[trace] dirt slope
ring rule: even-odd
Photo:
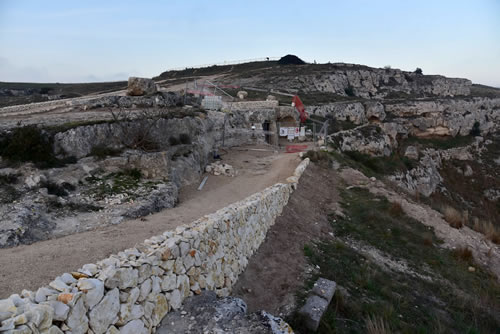
[[[241,298],[247,303],[249,312],[264,310],[276,315],[287,314],[294,309],[294,293],[302,287],[305,280],[307,265],[307,261],[304,254],[304,245],[311,241],[331,237],[330,233],[332,229],[328,221],[327,214],[337,209],[339,196],[337,189],[339,178],[335,177],[325,169],[311,163],[302,176],[298,188],[292,195],[282,214],[268,233],[265,241],[256,253],[250,260],[246,270],[241,274],[232,294]]]

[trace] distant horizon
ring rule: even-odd
[[[213,66],[223,66],[232,65],[227,63],[236,62],[239,64],[254,62],[259,61],[265,61],[264,59],[268,57],[260,57],[261,60],[257,60],[245,62],[244,60],[238,61],[240,60],[224,61],[211,64],[196,65],[181,67],[174,67],[167,69],[162,70],[157,74],[146,78],[153,78],[158,76],[165,72],[174,71],[181,71],[187,69],[196,69],[207,68]],[[16,83],[55,84],[74,84],[97,83],[116,82],[127,81],[129,77],[134,76],[132,75],[122,79],[112,80],[107,80],[70,82],[56,81],[52,82],[44,81],[6,81],[0,80],[0,82]],[[332,64],[341,63],[365,66],[381,69],[385,67],[379,67],[371,66],[366,64],[362,64],[347,62],[329,61],[331,62],[319,63],[315,63],[319,65],[331,63]],[[490,85],[472,81],[473,85],[474,84],[482,85],[500,89],[500,83],[498,86]],[[391,66],[392,69],[398,69],[405,72],[413,72],[416,68],[412,70],[393,67]],[[427,73],[423,72],[424,75],[443,75],[438,73]],[[444,76],[450,78],[471,79],[455,76]],[[310,62],[303,59],[307,64],[315,64],[314,62]],[[269,57],[270,58],[280,58],[278,57]],[[389,64],[384,66],[390,66]],[[301,57],[297,55],[299,58]]]
[[[279,57],[292,53],[310,63],[345,62],[381,68],[387,65],[407,71],[423,68],[423,73],[470,79],[473,83],[500,88],[500,1],[492,0],[453,0],[406,2],[387,0],[376,2],[366,0],[340,1],[272,1],[256,0],[249,4],[223,0],[210,2],[173,0],[168,2],[120,0],[73,2],[58,0],[43,2],[32,0],[0,0],[0,82],[71,83],[122,81],[131,76],[154,77],[170,68],[197,67],[201,64],[221,63],[226,60],[251,59],[270,56]]]

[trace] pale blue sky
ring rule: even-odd
[[[214,1],[147,1],[105,0],[58,1],[0,0],[0,81],[76,82],[126,79],[129,75],[154,76],[169,68],[189,66],[227,61],[295,54],[307,61],[359,63],[377,67],[388,65],[406,70],[422,67],[424,73],[470,78],[473,82],[500,86],[500,0],[467,0],[317,1]]]

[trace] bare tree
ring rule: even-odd
[[[151,108],[145,109],[139,111],[135,110],[128,110],[120,107],[118,110],[109,109],[114,121],[120,131],[118,137],[122,146],[132,149],[137,149],[145,151],[153,151],[159,149],[159,143],[154,137],[152,131],[159,120],[166,117],[166,109],[155,107]]]

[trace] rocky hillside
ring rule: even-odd
[[[325,64],[283,65],[273,62],[267,62],[268,67],[261,63],[251,66],[244,64],[220,69],[218,81],[224,84],[237,84],[243,89],[259,88],[260,99],[275,91],[284,91],[299,95],[306,105],[306,109],[311,117],[321,121],[329,120],[329,135],[326,146],[337,151],[349,164],[358,166],[369,173],[383,177],[392,182],[405,192],[429,201],[441,212],[455,210],[461,223],[477,230],[488,230],[484,226],[495,226],[500,229],[500,186],[497,173],[500,165],[499,139],[500,123],[500,89],[471,83],[469,79],[449,78],[437,75],[426,75],[419,71],[411,72],[388,68],[373,68],[360,65],[339,63]],[[287,97],[278,96],[281,104],[286,102]],[[488,232],[493,239],[496,233]],[[217,67],[211,67],[214,74]]]

